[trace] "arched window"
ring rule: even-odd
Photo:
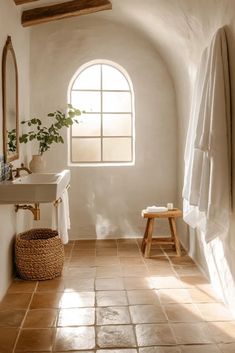
[[[72,82],[70,90],[70,103],[75,107],[85,112],[81,118],[81,123],[73,125],[70,131],[70,143],[69,160],[71,165],[132,165],[134,162],[134,130],[133,91],[131,82],[126,72],[118,65],[114,63],[106,61],[98,62],[96,61],[85,65],[81,67]]]

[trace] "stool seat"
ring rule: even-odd
[[[145,257],[147,258],[150,256],[151,246],[153,244],[171,244],[175,246],[177,256],[181,256],[181,251],[179,238],[177,233],[176,224],[176,218],[182,217],[182,211],[179,209],[174,209],[164,212],[153,213],[146,210],[142,210],[142,217],[147,219],[146,227],[144,235],[142,242],[141,249]],[[167,237],[152,238],[153,233],[154,219],[162,219],[166,218],[168,219],[171,235]]]

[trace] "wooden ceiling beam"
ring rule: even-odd
[[[15,4],[18,5],[24,4],[37,1],[39,0],[14,0]]]
[[[89,14],[100,11],[112,9],[112,3],[108,0],[75,0],[67,2],[61,3],[48,6],[40,7],[24,11],[22,14],[22,26],[26,27],[38,24],[66,18],[72,17]]]

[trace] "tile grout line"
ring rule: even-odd
[[[38,280],[35,286],[34,290],[31,294],[31,297],[28,305],[24,316],[20,326],[19,329],[19,331],[14,344],[13,348],[12,353],[15,353],[16,347],[19,340],[20,335],[22,331],[23,327],[24,324],[27,316],[30,309],[30,308],[34,295],[36,292],[38,285],[39,281],[38,283]]]

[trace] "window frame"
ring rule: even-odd
[[[72,161],[72,143],[73,139],[76,139],[76,136],[72,136],[72,126],[68,130],[68,165],[71,167],[89,167],[118,166],[133,166],[135,163],[135,126],[134,93],[132,82],[128,74],[125,69],[118,64],[112,61],[106,60],[94,60],[86,63],[79,68],[71,79],[68,90],[68,101],[71,105],[72,99],[72,93],[77,91],[86,92],[100,92],[100,112],[89,112],[85,114],[92,115],[99,114],[101,119],[100,135],[94,136],[77,136],[78,139],[92,139],[99,138],[101,141],[101,161],[85,161],[84,162]],[[105,139],[109,138],[113,139],[118,138],[131,139],[131,161],[103,161],[103,144]],[[131,119],[131,135],[126,136],[120,135],[103,135],[103,121],[105,115],[123,115],[125,114],[129,115]],[[116,112],[103,112],[103,92],[121,92],[130,93],[130,104],[131,111],[127,112],[122,111]],[[80,74],[85,70],[92,66],[97,65],[101,65],[100,73],[101,87],[100,89],[73,89],[75,82]],[[112,67],[120,72],[122,76],[126,79],[129,89],[125,90],[113,89],[103,89],[102,82],[102,65],[107,65]]]

